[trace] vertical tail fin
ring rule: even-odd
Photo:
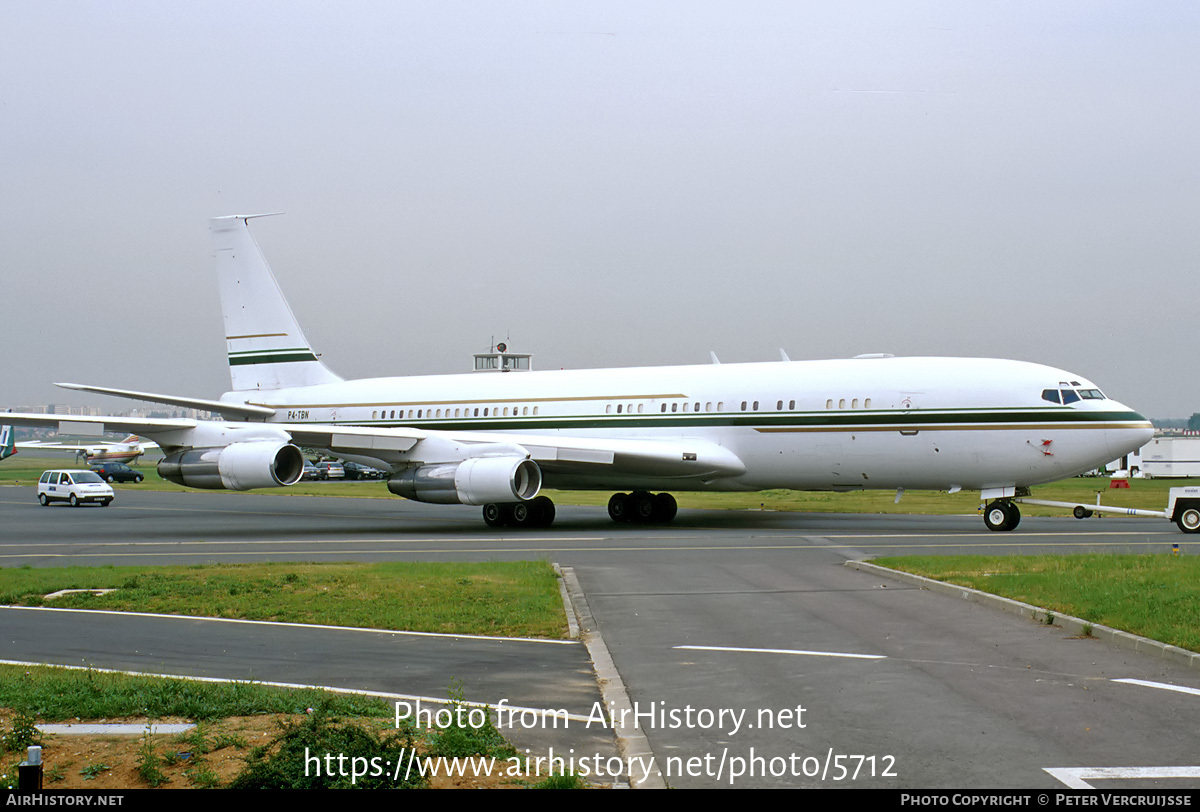
[[[8,425],[0,426],[0,461],[17,453],[15,446],[15,434],[13,426]]]
[[[223,312],[233,390],[269,390],[329,383],[343,380],[318,360],[285,299],[272,272],[248,229],[248,220],[255,215],[235,215],[210,219],[210,229]]]

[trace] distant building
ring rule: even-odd
[[[481,372],[496,372],[531,371],[531,354],[509,352],[506,342],[497,343],[488,353],[478,353],[474,355],[474,371]]]

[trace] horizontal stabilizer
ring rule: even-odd
[[[275,414],[275,410],[268,407],[239,403],[229,403],[213,400],[160,394],[70,383],[56,383],[56,386],[68,389],[190,408],[218,413],[227,419],[249,419],[270,417]]]

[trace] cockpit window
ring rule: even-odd
[[[1044,389],[1041,396],[1043,400],[1057,404],[1061,403],[1058,389]]]
[[[1079,391],[1080,397],[1084,399],[1105,399],[1105,397],[1101,391],[1097,389],[1084,389]]]
[[[1069,389],[1065,389],[1061,391],[1062,397],[1062,401],[1064,405],[1078,401],[1080,399],[1078,394],[1073,390]]]

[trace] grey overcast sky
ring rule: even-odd
[[[54,402],[122,406],[51,386],[64,380],[215,398],[230,386],[205,220],[219,214],[286,211],[251,226],[315,349],[344,377],[465,371],[493,337],[534,353],[537,369],[706,362],[711,349],[724,361],[825,358],[870,353],[1011,357],[1073,370],[1151,417],[1185,416],[1200,410],[1196,371],[1200,186],[1200,5],[1193,2],[483,2],[75,2],[0,0],[0,184],[1,406]]]

